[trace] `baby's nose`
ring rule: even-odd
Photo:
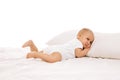
[[[90,42],[87,42],[87,46],[90,47]]]

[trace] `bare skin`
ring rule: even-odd
[[[80,40],[81,41],[83,45],[83,49],[79,48],[76,48],[75,50],[75,54],[77,58],[83,57],[86,56],[86,55],[90,49],[92,43],[94,39],[93,33],[91,32],[87,32],[87,33],[80,35],[82,34],[78,34],[77,36],[78,40]]]
[[[35,45],[32,40],[28,40],[30,41],[25,42],[22,47],[25,48],[26,47],[30,47],[31,52],[28,53],[26,57],[27,58],[39,58],[47,62],[51,62],[50,63],[54,62],[61,61],[62,57],[60,53],[58,52],[54,52],[49,55],[48,54],[43,52],[44,51],[39,51],[39,53],[37,47]]]
[[[33,42],[34,41],[30,40],[26,42],[25,42],[22,47],[25,48],[26,47],[30,47],[31,52],[32,51],[34,51],[38,52],[38,50],[36,46]]]
[[[25,48],[26,47],[30,47],[31,52],[28,53],[26,57],[27,58],[39,58],[43,60],[44,61],[52,63],[55,62],[63,60],[62,59],[61,53],[57,52],[57,51],[50,54],[44,53],[44,51],[38,51],[38,49],[35,44],[34,44],[32,40],[28,40],[30,41],[25,42],[22,47]],[[81,41],[83,45],[83,49],[79,48],[76,48],[75,50],[75,54],[76,58],[84,57],[88,52],[94,39],[94,35],[93,35],[92,31],[87,30],[89,31],[85,31],[81,30],[83,31],[78,32],[77,39]]]

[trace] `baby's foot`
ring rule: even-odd
[[[30,41],[25,42],[22,47],[25,48],[23,47],[28,47],[32,45],[33,43],[33,41],[32,40],[28,40]]]
[[[34,58],[34,54],[32,53],[28,53],[26,57],[27,58]]]

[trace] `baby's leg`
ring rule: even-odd
[[[58,52],[54,52],[49,55],[49,54],[42,53],[44,54],[39,54],[39,57],[43,60],[47,62],[53,63],[54,62],[61,61],[62,59],[62,57],[60,53]]]
[[[27,58],[35,58],[34,55],[34,54],[35,53],[31,52],[27,54],[26,57]]]
[[[41,52],[42,53],[36,52],[32,52],[34,53],[28,53],[27,58],[39,58],[43,60],[44,61],[52,63],[54,62],[61,61],[62,57],[60,53],[58,52],[54,52],[50,54],[51,55]]]
[[[36,46],[33,42],[34,41],[30,40],[26,42],[25,42],[22,47],[25,48],[26,47],[30,47],[30,50],[33,51],[37,51],[38,53],[38,50]]]
[[[38,52],[34,51],[30,52],[26,55],[26,58],[38,58],[34,55],[39,54],[44,52],[42,51]]]

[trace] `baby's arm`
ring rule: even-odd
[[[88,52],[90,48],[85,49],[77,48],[75,50],[75,57],[78,58],[86,56],[86,55]]]

